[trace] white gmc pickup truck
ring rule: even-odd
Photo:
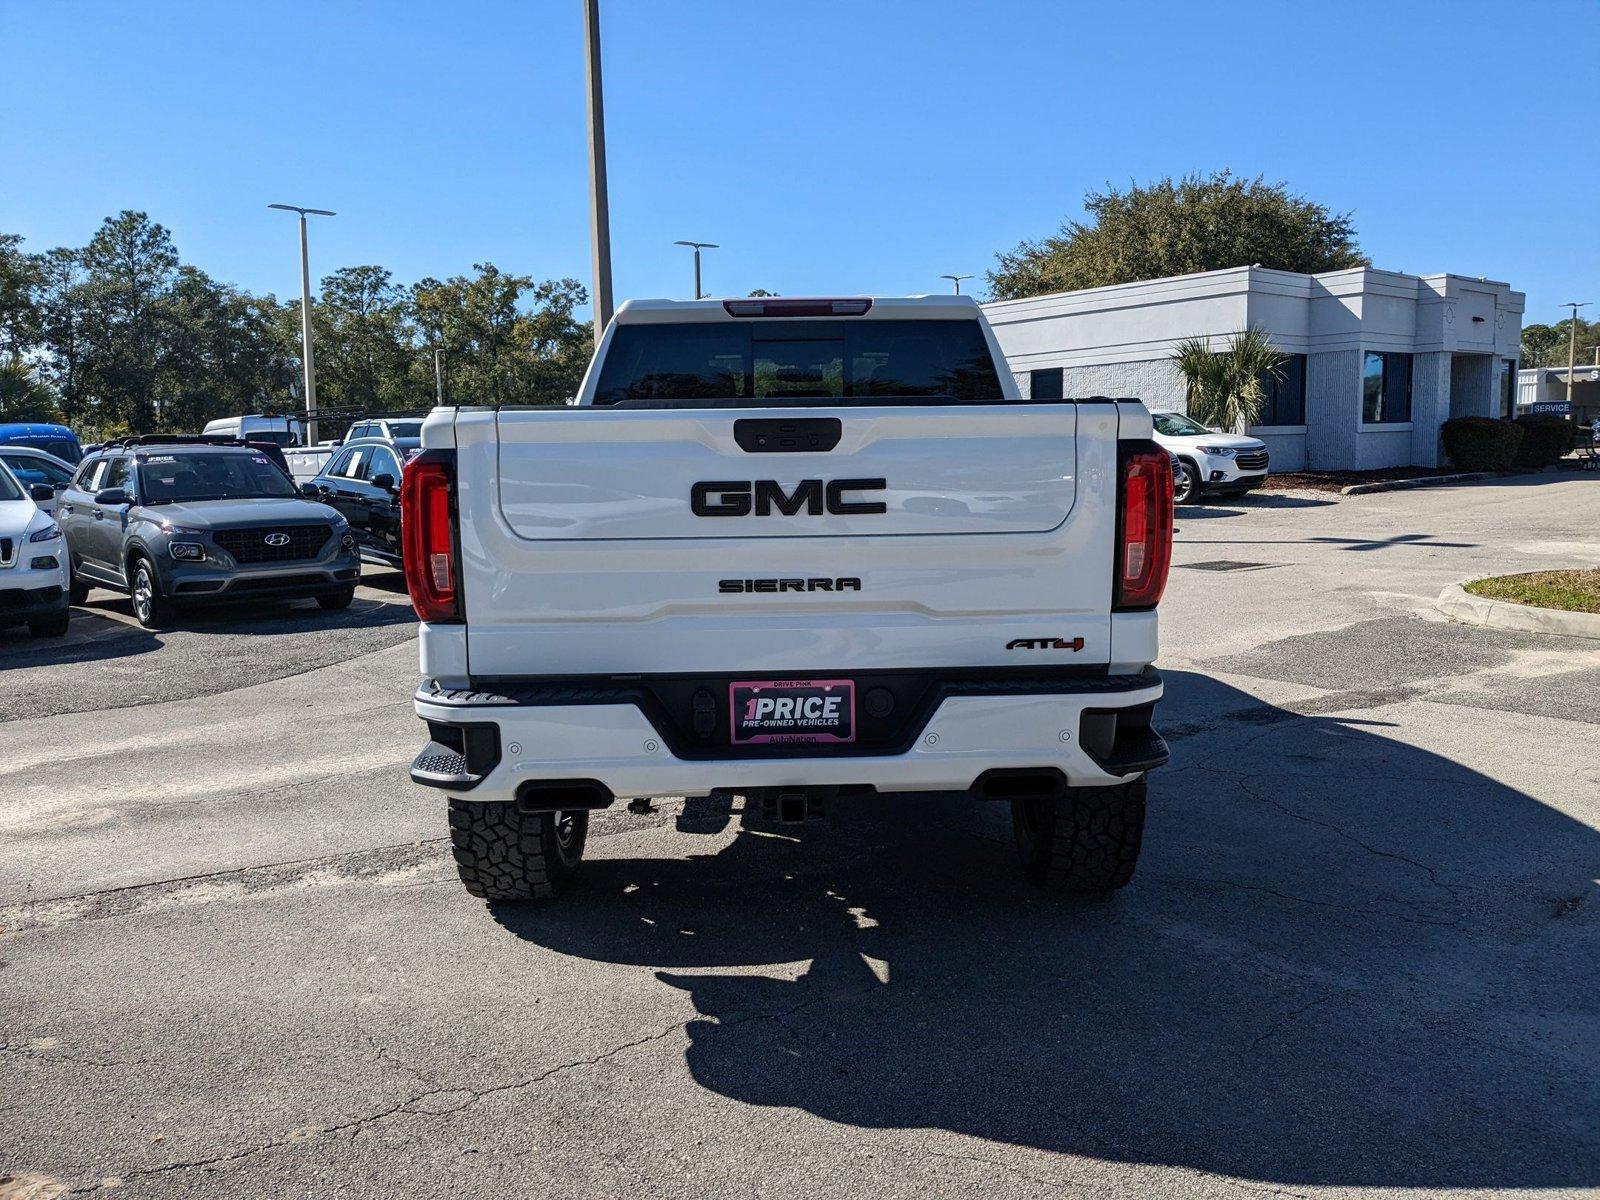
[[[1172,470],[1143,405],[1131,400],[1023,401],[977,305],[966,297],[628,302],[605,331],[574,407],[441,407],[429,417],[402,483],[403,568],[421,623],[421,682],[414,705],[430,731],[411,778],[445,792],[458,872],[470,893],[490,899],[546,898],[563,890],[581,860],[590,812],[631,797],[737,795],[782,819],[798,819],[837,794],[956,792],[1009,802],[1024,872],[1053,890],[1102,891],[1128,883],[1140,848],[1147,773],[1169,757],[1151,717],[1163,686],[1152,665],[1172,534]]]

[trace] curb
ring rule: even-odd
[[[1433,606],[1452,621],[1500,629],[1551,634],[1600,640],[1600,613],[1570,612],[1495,600],[1467,593],[1461,584],[1445,586]]]
[[[1348,485],[1340,489],[1340,495],[1358,495],[1445,485],[1478,480],[1489,477],[1488,471],[1456,474]]]

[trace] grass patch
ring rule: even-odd
[[[1464,591],[1487,598],[1531,606],[1577,612],[1600,613],[1600,569],[1548,571],[1492,577],[1467,583]]]

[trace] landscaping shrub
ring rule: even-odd
[[[1571,449],[1574,431],[1572,423],[1564,418],[1548,414],[1537,413],[1518,416],[1514,423],[1523,430],[1523,438],[1515,458],[1516,466],[1541,467],[1556,463]]]
[[[1506,471],[1512,466],[1524,436],[1523,428],[1513,421],[1484,417],[1461,417],[1448,420],[1441,427],[1444,448],[1453,465],[1463,471]]]

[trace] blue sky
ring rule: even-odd
[[[684,295],[691,275],[677,237],[722,242],[706,259],[707,288],[717,294],[909,293],[942,289],[941,272],[983,273],[1000,250],[1053,231],[1093,186],[1224,167],[1273,179],[1355,217],[1363,246],[1380,267],[1506,279],[1529,294],[1528,321],[1557,319],[1565,299],[1600,299],[1600,148],[1594,140],[1600,80],[1600,6],[1592,0],[1544,3],[1076,3],[1012,0],[602,0],[616,296]],[[299,289],[293,219],[264,207],[277,200],[339,210],[314,230],[313,271],[378,262],[404,281],[465,271],[480,260],[539,277],[589,275],[580,0],[438,3],[111,2],[0,0],[7,66],[0,79],[0,229],[24,234],[31,248],[83,243],[107,213],[137,207],[168,226],[186,260],[241,286],[290,297]]]

